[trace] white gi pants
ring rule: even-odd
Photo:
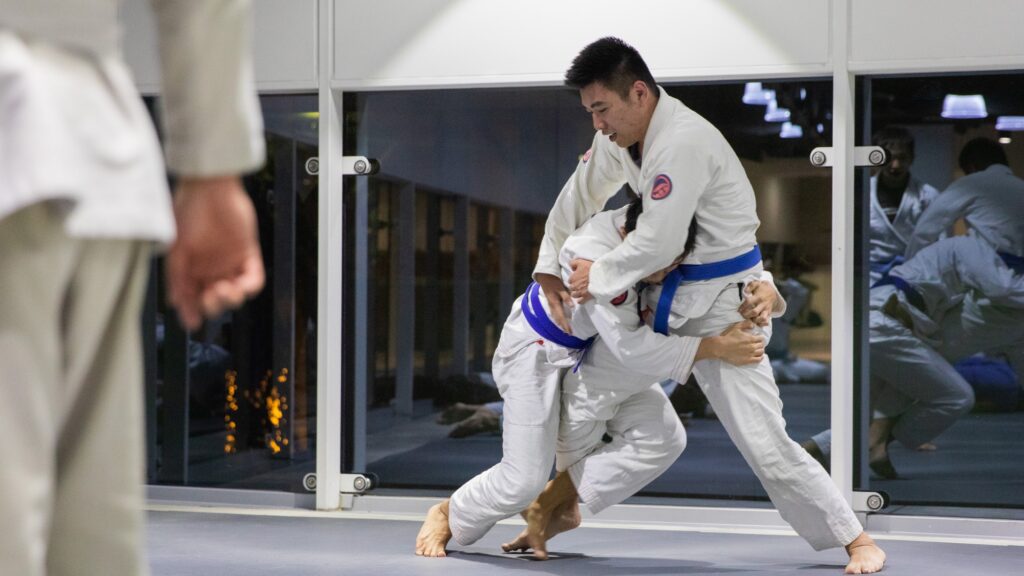
[[[558,425],[560,400],[560,381],[564,368],[574,363],[567,349],[541,339],[522,316],[519,297],[505,323],[492,361],[492,371],[498,390],[504,401],[502,441],[503,455],[500,462],[471,479],[452,495],[449,507],[449,523],[454,541],[461,545],[471,545],[489,531],[496,522],[521,512],[540,494],[549,478],[553,466]]]
[[[132,576],[147,573],[143,557],[143,483],[142,360],[139,313],[148,273],[149,243],[126,240],[92,240],[67,237],[59,211],[45,203],[27,207],[0,221],[0,365],[4,370],[0,388],[0,524],[4,531],[0,543],[0,572],[19,576],[74,575]]]
[[[764,357],[758,365],[737,366],[718,360],[702,360],[694,364],[694,375],[731,439],[759,479],[781,516],[816,550],[847,545],[855,539],[863,530],[851,509],[823,468],[786,433],[781,401],[768,358]],[[735,285],[729,284],[705,314],[687,321],[677,333],[685,335],[704,336],[720,334],[729,326],[743,319],[738,312],[740,297]],[[761,330],[770,338],[770,330]]]
[[[870,314],[871,329],[870,350],[872,408],[878,415],[889,418],[897,418],[892,431],[892,436],[906,446],[913,448],[932,440],[951,426],[974,406],[974,394],[971,386],[942,355],[919,339],[903,324],[880,311],[873,310]]]
[[[594,514],[633,495],[668,469],[684,450],[686,443],[685,430],[660,384],[655,383],[639,392],[626,392],[609,389],[613,382],[593,386],[568,372],[563,380],[562,406],[555,465],[559,471],[568,470],[583,505]],[[606,432],[612,440],[606,443],[602,439]]]

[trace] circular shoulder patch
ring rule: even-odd
[[[583,154],[582,158],[582,162],[585,163],[591,158],[592,154],[592,149],[593,148],[589,149]]]
[[[672,183],[670,178],[665,174],[659,174],[654,180],[651,194],[651,198],[655,200],[659,200],[669,196],[672,190]]]
[[[628,294],[628,290],[617,297],[611,300],[611,304],[617,306],[621,305],[622,303],[626,301]]]

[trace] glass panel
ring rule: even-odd
[[[865,477],[859,488],[886,491],[896,504],[1024,508],[1024,447],[1019,440],[1024,434],[1020,383],[1021,353],[1024,348],[1024,285],[1019,258],[1024,255],[1024,182],[1015,176],[1024,166],[1024,142],[1003,117],[1024,114],[1019,96],[1024,86],[1024,74],[1008,74],[895,77],[864,79],[870,90],[862,114],[869,127],[863,137],[887,148],[893,159],[871,177],[869,197],[860,203],[862,220],[868,223],[859,242],[869,249],[872,287],[865,298],[869,320],[869,378],[871,411],[867,434]],[[955,102],[951,95],[981,96]],[[983,98],[985,111],[969,109]],[[939,508],[940,515],[961,513]]]
[[[164,302],[162,262],[155,263],[150,302],[146,320],[147,332],[156,334],[147,355],[149,437],[149,483],[162,484],[302,491],[302,475],[315,469],[317,262],[317,177],[307,172],[306,161],[317,155],[318,131],[317,100],[315,96],[262,96],[268,161],[262,170],[243,179],[256,208],[267,278],[264,292],[240,309],[208,322],[200,331],[186,335]],[[155,101],[148,102],[155,115]]]
[[[363,305],[370,312],[365,333],[358,333],[355,319],[345,324],[350,338],[346,355],[355,355],[358,342],[373,343],[365,358],[354,358],[346,382],[368,389],[366,433],[366,469],[379,475],[383,487],[455,488],[501,458],[499,397],[489,365],[506,316],[530,280],[549,208],[593,138],[593,128],[575,93],[561,88],[350,93],[345,95],[346,153],[379,159],[382,173],[371,178],[346,180],[347,221],[359,222],[359,194],[366,194],[367,236],[348,236],[346,291],[368,294],[365,304],[349,298],[347,317],[354,319]],[[772,354],[792,437],[803,439],[828,426],[829,403],[831,190],[829,171],[811,168],[806,158],[813,147],[829,144],[831,85],[821,81],[789,81],[764,85],[776,91],[780,107],[790,108],[792,125],[802,127],[802,137],[781,139],[782,124],[765,121],[766,106],[743,104],[744,83],[669,86],[667,90],[718,126],[739,154],[757,193],[764,259],[790,303],[789,314],[776,322]],[[647,494],[749,499],[766,499],[765,493],[709,409],[697,385],[678,386],[671,399],[689,428],[689,448],[667,473],[648,487]],[[415,283],[402,294],[402,251],[414,251]],[[400,382],[403,356],[413,355],[411,384]],[[415,301],[412,321],[394,317],[405,300]],[[400,330],[414,331],[413,343],[402,350]],[[354,273],[361,253],[368,257],[367,274]],[[402,218],[414,232],[406,237],[394,232]],[[622,206],[629,197],[625,189],[608,206]],[[360,366],[366,366],[364,381],[356,381]],[[411,213],[402,215],[403,197]]]

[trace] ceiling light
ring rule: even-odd
[[[772,99],[767,105],[766,112],[764,118],[765,121],[770,122],[784,122],[789,120],[791,116],[790,110],[786,108],[778,108],[776,100]]]
[[[1000,116],[996,118],[995,130],[999,131],[1024,131],[1024,116]]]
[[[816,127],[819,134],[823,134],[824,132],[824,124],[822,123],[818,123]]]
[[[782,124],[780,133],[780,137],[788,139],[797,138],[802,138],[803,134],[802,128],[799,124],[795,125],[787,121]]]
[[[963,95],[949,94],[944,97],[943,108],[941,114],[942,118],[955,119],[975,119],[984,118],[988,116],[984,98],[981,94],[969,95]]]
[[[1012,141],[1011,137],[1007,136],[1003,136],[998,139],[998,143],[1005,145],[1010,144]]]
[[[763,89],[761,82],[749,82],[745,84],[744,93],[742,97],[743,103],[753,105],[766,105],[770,101],[775,99],[775,91]]]

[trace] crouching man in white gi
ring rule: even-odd
[[[504,399],[503,456],[499,463],[470,480],[446,500],[431,509],[417,538],[416,554],[427,556],[444,556],[446,543],[453,538],[461,545],[469,545],[481,538],[496,522],[523,511],[545,486],[552,468],[559,422],[560,382],[564,369],[573,368],[588,373],[604,364],[623,363],[625,370],[648,383],[668,377],[685,382],[695,359],[720,358],[749,362],[763,356],[764,339],[739,329],[704,338],[657,335],[641,323],[636,290],[629,288],[607,305],[593,302],[570,309],[571,335],[551,322],[547,299],[533,283],[516,302],[503,328],[491,367],[498,389]],[[685,433],[663,392],[659,391],[661,404],[658,419],[626,441],[640,440],[663,444],[662,451],[671,453],[666,462],[655,462],[654,478],[677,457],[685,445]],[[604,253],[620,242],[613,218],[623,219],[624,209],[595,216],[615,240],[609,245],[581,239],[581,245],[587,244],[587,254]],[[760,306],[751,307],[750,315],[755,316],[772,307],[777,294],[770,282],[758,285]],[[570,273],[568,256],[563,260],[566,279]],[[602,339],[613,343],[612,347],[601,344]]]
[[[973,354],[1022,345],[1024,329],[1024,276],[1011,265],[1021,267],[1018,259],[999,253],[984,240],[974,235],[944,239],[924,248],[904,264],[895,267],[870,290],[871,399],[874,413],[869,432],[869,465],[875,473],[885,478],[898,477],[888,455],[888,444],[897,439],[907,447],[916,447],[935,439],[971,409],[974,403],[974,390],[952,364]],[[997,330],[986,330],[991,337],[976,338],[978,330],[970,330],[972,323],[984,326],[985,322],[973,322],[971,310],[983,310],[982,317],[993,317],[983,312],[992,310],[1001,316],[1014,319]],[[814,456],[827,463],[830,456],[831,433],[825,430],[803,446]]]
[[[544,497],[563,497],[549,507],[537,501],[523,513],[529,525],[514,541],[503,545],[505,551],[533,549],[537,558],[547,557],[546,541],[557,534],[576,527],[580,524],[579,504],[580,500],[593,515],[633,495],[664,472],[682,453],[684,447],[672,441],[673,435],[683,433],[678,419],[660,384],[651,384],[650,378],[631,369],[617,357],[622,346],[613,336],[597,339],[588,353],[593,359],[576,370],[565,374],[562,381],[562,407],[556,454],[557,475],[545,491]],[[619,245],[619,236],[606,211],[590,219],[567,239],[560,253],[560,260],[566,263],[580,258],[594,260]],[[692,233],[683,253],[672,266],[645,278],[638,302],[631,302],[621,297],[612,301],[651,312],[646,296],[665,280],[679,277],[676,265],[686,257],[693,244]],[[759,345],[756,350],[746,351],[738,349],[724,355],[725,360],[735,365],[758,364],[764,355]],[[621,237],[633,231],[643,203],[638,199],[630,205]],[[651,357],[648,372],[667,371],[672,368],[671,359]],[[779,296],[772,307],[763,307],[772,317],[785,314],[785,303]],[[749,321],[732,325],[726,331],[754,329],[754,324]],[[773,283],[772,275],[765,270],[758,280]],[[771,327],[766,314],[759,318],[761,324]],[[654,316],[655,322],[662,321],[656,314],[641,313],[642,317]],[[696,228],[696,220],[691,220],[691,231]]]
[[[668,265],[682,250],[688,236],[685,226],[696,215],[698,224],[694,249],[682,266],[688,272],[684,288],[665,304],[686,322],[672,332],[692,336],[717,334],[739,319],[740,294],[735,285],[762,271],[755,233],[759,225],[753,190],[738,158],[721,133],[706,120],[658,87],[638,52],[617,38],[604,38],[584,47],[565,76],[567,85],[579,89],[583,106],[591,114],[596,131],[591,148],[562,190],[548,218],[535,278],[552,301],[593,298],[607,303],[642,278]],[[692,370],[729,435],[764,486],[780,514],[816,549],[844,546],[851,557],[846,572],[865,573],[880,571],[886,555],[862,529],[847,502],[822,467],[786,434],[779,393],[767,358],[755,366],[737,366],[717,361],[697,362]],[[568,283],[572,293],[565,294],[555,257],[568,235],[598,211],[625,182],[640,194],[645,205],[634,232],[612,251],[593,262],[578,260]]]

